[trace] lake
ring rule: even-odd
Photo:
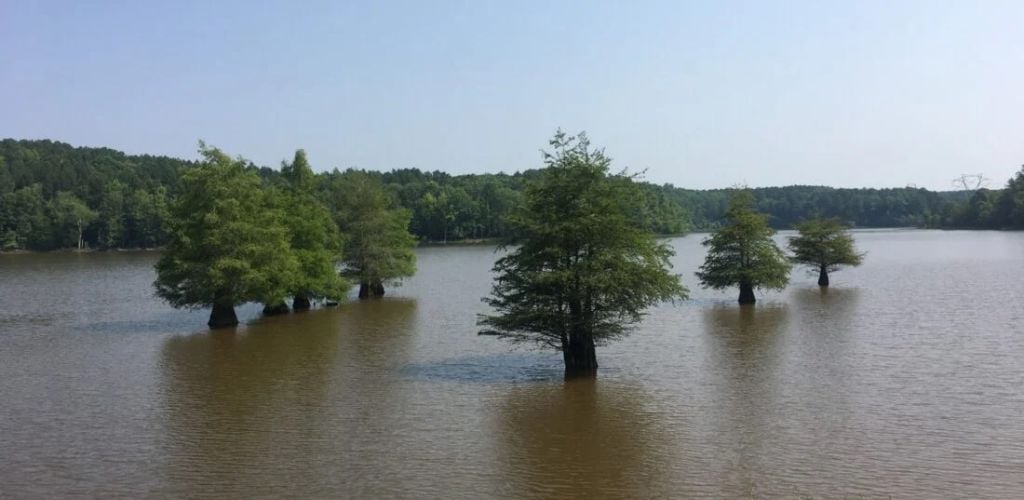
[[[676,268],[691,291],[691,301],[655,307],[629,338],[598,349],[598,379],[563,382],[560,354],[511,348],[495,338],[476,335],[476,315],[488,311],[480,299],[489,292],[494,247],[443,247],[418,249],[418,274],[382,299],[262,319],[256,306],[239,307],[240,328],[210,333],[205,327],[208,311],[175,311],[152,296],[154,252],[0,255],[0,497],[150,497],[535,498],[764,497],[1024,497],[1024,233],[881,230],[855,232],[857,246],[868,253],[863,266],[833,274],[831,290],[819,291],[815,275],[796,269],[785,292],[760,293],[756,307],[738,307],[735,290],[721,293],[699,289],[693,275],[703,258],[700,234],[674,239]]]

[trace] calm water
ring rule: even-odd
[[[703,258],[699,234],[675,240],[678,270],[692,290],[692,301],[655,308],[630,338],[599,350],[600,373],[597,381],[562,382],[559,355],[512,349],[493,338],[476,336],[475,315],[484,311],[494,249],[479,247],[430,248],[419,251],[419,274],[385,299],[261,320],[255,307],[239,309],[248,322],[234,331],[207,332],[205,312],[173,311],[151,296],[153,253],[0,255],[0,497],[373,497],[442,498],[764,496],[1024,497],[1024,233],[882,231],[856,233],[858,245],[869,253],[864,267],[833,274],[833,288],[823,295],[814,285],[816,277],[798,270],[786,292],[762,294],[756,308],[738,308],[733,291],[723,294],[697,289],[692,274]]]

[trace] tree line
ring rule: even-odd
[[[0,140],[0,250],[45,250],[86,247],[96,249],[164,247],[169,241],[170,206],[182,193],[184,176],[200,162],[150,155],[130,155],[108,148],[75,147],[52,140]],[[856,227],[1024,228],[1024,180],[1019,172],[1004,189],[938,192],[915,188],[871,189],[840,189],[817,186],[793,186],[752,189],[753,208],[766,214],[771,228],[790,228],[799,221],[812,216],[833,217]],[[409,232],[420,241],[443,242],[507,237],[510,233],[507,217],[523,204],[526,185],[540,176],[540,170],[526,170],[512,174],[478,174],[460,175],[399,168],[388,172],[362,172],[385,187],[385,195],[410,213]],[[693,230],[713,230],[726,223],[729,204],[729,189],[694,190],[637,181],[632,218],[641,228],[659,234],[678,234]],[[337,169],[313,175],[307,188],[323,199],[346,172]],[[281,181],[283,171],[246,162],[241,166],[269,184]]]

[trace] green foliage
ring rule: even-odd
[[[154,156],[130,156],[105,148],[79,148],[53,141],[17,141],[8,139],[0,142],[0,215],[9,214],[0,218],[0,244],[6,249],[22,249],[45,250],[77,246],[77,221],[73,232],[66,227],[67,220],[59,220],[69,209],[69,194],[97,215],[82,229],[83,245],[92,248],[128,248],[161,246],[166,242],[167,204],[180,190],[182,172],[194,166],[193,162]],[[56,201],[60,193],[66,193],[63,201]]]
[[[345,276],[362,284],[396,283],[402,278],[413,275],[415,271],[415,238],[408,231],[411,215],[409,211],[395,207],[391,198],[379,181],[364,172],[351,170],[333,176],[328,187],[328,203],[345,238],[343,265]]]
[[[36,248],[47,249],[54,248],[51,227],[53,226],[48,207],[49,205],[43,194],[41,185],[35,184],[4,194],[0,199],[0,233],[5,250],[28,248]]]
[[[282,162],[281,176],[292,191],[304,193],[311,193],[315,185],[315,175],[308,161],[304,149],[297,150],[291,163]]]
[[[591,150],[585,134],[570,138],[560,131],[551,142],[554,152],[545,155],[546,168],[526,187],[524,208],[511,219],[512,235],[505,244],[511,251],[495,263],[494,271],[497,275],[490,297],[484,300],[498,313],[479,319],[484,332],[515,342],[534,342],[565,351],[573,336],[588,336],[600,343],[623,335],[640,319],[645,308],[658,301],[686,298],[686,290],[669,270],[672,251],[666,244],[657,242],[651,233],[637,227],[629,218],[638,200],[639,188],[626,176],[609,174],[610,161],[601,150]]]
[[[308,299],[328,299],[337,300],[345,296],[350,284],[338,274],[336,267],[342,252],[342,239],[328,209],[315,197],[313,190],[315,179],[303,150],[298,150],[291,165],[286,163],[282,166],[282,176],[286,183],[283,189],[269,191],[268,195],[272,200],[272,204],[284,213],[285,226],[288,230],[290,247],[299,265],[299,272],[294,275],[294,279],[288,286],[288,295]]]
[[[753,195],[749,189],[734,190],[731,195],[729,208],[726,213],[726,224],[701,242],[708,250],[704,263],[696,274],[704,288],[722,289],[737,286],[749,286],[754,288],[783,289],[788,283],[791,266],[784,254],[772,238],[776,231],[768,225],[767,216],[753,210]]]
[[[50,203],[50,218],[53,223],[53,236],[54,245],[58,247],[77,247],[82,248],[84,244],[82,237],[84,230],[97,216],[96,212],[92,210],[70,192],[60,191]]]
[[[1024,167],[1008,181],[1006,189],[1001,194],[997,202],[994,212],[994,220],[989,224],[998,227],[1004,227],[1018,229],[1024,229]]]
[[[201,144],[200,151],[205,160],[201,165],[186,172],[183,178],[184,190],[174,204],[170,221],[170,243],[156,267],[158,277],[155,283],[158,295],[176,307],[200,308],[210,306],[232,307],[250,301],[270,303],[286,295],[290,284],[295,283],[299,265],[289,246],[289,234],[283,223],[285,216],[261,187],[261,181],[255,173],[246,170],[242,160],[233,160],[220,151]]]
[[[83,243],[90,248],[150,248],[165,245],[168,235],[169,204],[182,192],[182,175],[196,163],[178,159],[145,155],[128,155],[106,148],[73,147],[60,142],[0,139],[0,248],[47,250],[77,243],[54,232],[60,224],[48,206],[60,192],[70,193],[99,215],[82,232]],[[980,190],[976,192],[936,192],[915,188],[869,189],[839,189],[820,186],[790,186],[753,189],[753,208],[769,215],[770,226],[785,229],[810,216],[835,217],[855,227],[900,227],[1024,228],[1024,182],[1019,172],[1003,190]],[[541,175],[537,169],[510,174],[452,175],[415,169],[365,173],[382,184],[399,206],[411,211],[408,231],[422,241],[445,241],[507,237],[511,229],[505,220],[523,205],[524,186]],[[693,228],[711,230],[725,225],[730,190],[695,190],[637,182],[640,203],[630,206],[629,220],[643,229],[659,234],[677,234]],[[292,183],[321,197],[338,172],[315,174],[302,153],[279,171],[246,163],[243,167],[273,185]],[[43,205],[36,213],[32,204],[24,205],[36,192],[25,192],[36,185]]]
[[[792,262],[812,267],[816,271],[825,270],[829,272],[838,270],[843,266],[857,266],[861,264],[863,256],[855,250],[853,238],[848,232],[848,227],[836,218],[812,218],[795,225],[800,235],[789,238],[789,248],[793,253]]]

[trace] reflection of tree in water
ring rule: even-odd
[[[795,314],[793,330],[798,339],[796,356],[808,371],[816,373],[820,377],[834,378],[836,383],[847,384],[858,371],[850,364],[856,362],[852,357],[855,351],[854,344],[857,339],[856,331],[863,323],[856,318],[860,300],[860,289],[826,287],[828,288],[798,289],[791,294],[791,301]],[[846,391],[830,391],[825,396],[842,396]]]
[[[499,481],[514,490],[501,492],[511,497],[588,498],[649,498],[685,494],[671,489],[669,469],[678,465],[672,455],[676,446],[658,423],[660,417],[644,410],[645,395],[636,387],[619,385],[612,382],[585,379],[556,384],[527,384],[509,388],[507,397],[495,411],[498,463],[506,466]]]
[[[718,461],[717,468],[721,469],[719,480],[723,482],[720,491],[728,495],[759,495],[764,485],[757,479],[767,467],[766,462],[772,459],[772,430],[775,423],[786,418],[781,400],[782,381],[779,372],[782,355],[780,343],[789,319],[788,310],[784,307],[768,307],[752,306],[707,308],[704,312],[704,324],[711,348],[718,392],[723,404],[714,404],[704,418],[711,422],[714,430],[711,438],[719,454],[708,459]]]
[[[267,319],[236,330],[169,338],[164,345],[161,364],[167,428],[168,482],[173,492],[183,492],[197,484],[213,495],[242,496],[260,495],[291,496],[303,491],[312,495],[342,478],[336,477],[340,452],[336,447],[344,430],[346,390],[368,382],[345,380],[365,362],[373,363],[375,353],[393,349],[402,350],[402,325],[414,316],[415,302],[384,300],[368,304],[345,305],[339,310],[321,310]]]
[[[847,329],[856,324],[851,319],[858,306],[860,298],[860,290],[855,288],[816,287],[814,288],[797,288],[791,294],[791,300],[797,312],[799,321],[817,332],[822,331],[829,333],[837,329]]]

